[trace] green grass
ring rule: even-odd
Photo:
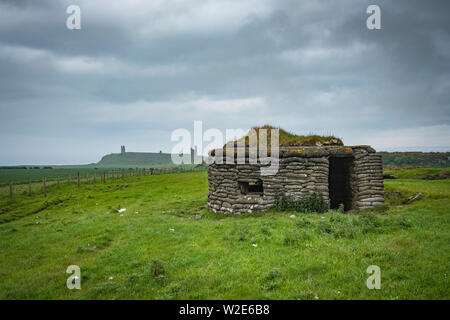
[[[59,176],[61,181],[68,181],[70,176],[72,182],[76,180],[79,171],[81,179],[86,179],[87,175],[89,179],[93,179],[95,174],[98,180],[106,171],[109,175],[113,172],[119,175],[121,175],[122,170],[128,175],[135,173],[137,166],[115,167],[96,167],[88,165],[82,165],[78,166],[53,166],[52,169],[46,169],[42,168],[38,169],[0,169],[0,186],[9,184],[11,181],[14,185],[27,183],[29,178],[33,182],[42,182],[45,176],[48,181],[56,181]],[[187,165],[173,166],[169,167],[153,166],[144,167],[138,166],[139,170],[143,170],[145,167],[147,174],[151,168],[154,168],[154,173],[156,174],[169,171],[173,172],[195,170],[205,170],[206,166]]]
[[[27,183],[29,178],[33,182],[42,181],[45,176],[49,180],[54,180],[58,178],[66,180],[70,175],[73,181],[79,172],[82,177],[86,177],[86,174],[93,175],[94,171],[98,176],[103,173],[103,170],[96,170],[92,168],[84,166],[77,167],[55,167],[52,169],[0,169],[0,185],[9,184],[10,180],[15,184]]]
[[[127,152],[123,155],[119,154],[111,154],[103,156],[101,160],[94,166],[101,168],[137,168],[151,168],[173,167],[172,155],[168,153],[132,152]],[[197,157],[198,162],[201,163],[202,159],[201,157]]]
[[[443,174],[450,175],[450,167],[446,167],[448,168],[421,168],[402,170],[385,170],[385,174],[386,173],[390,174],[398,178],[419,179],[432,179],[434,176]]]
[[[267,134],[267,145],[270,146],[271,144],[271,129],[279,129],[278,136],[279,134],[279,146],[314,146],[318,143],[324,144],[325,143],[330,143],[334,145],[344,145],[341,139],[331,135],[329,136],[313,135],[315,134],[307,135],[297,135],[289,132],[283,129],[279,128],[269,125],[264,125],[260,127],[256,126],[252,128],[256,134],[257,141],[259,141],[259,129],[265,129]],[[235,143],[245,141],[245,145],[248,146],[249,144],[249,132],[245,136],[233,142]]]
[[[236,216],[210,213],[205,209],[208,185],[206,172],[185,173],[130,178],[94,184],[85,184],[78,188],[74,185],[51,186],[46,200],[39,194],[29,197],[20,193],[12,200],[8,200],[6,188],[0,188],[0,299],[135,299],[139,298],[152,299],[449,299],[450,180],[385,180],[386,191],[392,192],[387,205],[371,213],[345,214],[330,212],[323,214],[306,214],[273,211]],[[66,268],[73,264],[81,266],[81,290],[66,289]],[[367,277],[366,270],[369,265],[381,266],[381,290],[368,290],[365,284]],[[424,192],[424,199],[408,205],[403,204],[403,200],[416,192]],[[123,207],[128,210],[122,215],[115,210]]]

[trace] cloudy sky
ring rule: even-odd
[[[317,133],[337,135],[348,145],[370,144],[379,150],[427,150],[450,151],[450,1],[316,0],[175,0],[70,0],[0,0],[0,155],[0,164],[71,164],[96,162],[105,154],[120,151],[120,145],[127,145],[127,151],[170,151],[175,144],[170,139],[172,131],[180,127],[193,131],[193,120],[202,120],[204,129],[247,128],[255,125],[272,124],[299,134]],[[368,30],[366,9],[371,3],[381,6],[381,30]],[[67,7],[72,4],[81,7],[81,30],[66,29]]]

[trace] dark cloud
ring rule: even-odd
[[[0,146],[9,152],[0,155],[0,163],[58,162],[63,163],[90,162],[126,143],[129,149],[171,151],[170,132],[179,127],[192,128],[194,120],[203,120],[206,128],[247,128],[255,124],[271,123],[299,133],[334,133],[350,144],[369,143],[380,149],[432,146],[447,147],[450,135],[450,24],[447,16],[450,6],[449,1],[377,1],[382,11],[382,30],[368,30],[365,26],[369,1],[300,1],[296,0],[198,1],[55,1],[0,1]],[[82,11],[82,30],[66,30],[66,7],[71,4],[79,4]]]

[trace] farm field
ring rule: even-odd
[[[67,180],[70,176],[73,180],[79,172],[81,177],[85,179],[88,175],[91,180],[94,175],[100,176],[105,172],[120,172],[123,170],[130,174],[137,169],[142,170],[144,169],[148,171],[152,167],[157,173],[166,172],[178,172],[189,171],[201,167],[206,168],[202,166],[188,164],[184,165],[174,165],[171,158],[171,154],[167,153],[153,153],[131,152],[127,152],[124,154],[110,154],[103,156],[101,160],[97,163],[81,165],[38,165],[0,166],[0,186],[9,184],[11,182],[14,184],[28,183],[29,179],[33,182],[42,182],[45,177],[49,181],[60,179],[61,180]],[[200,164],[201,158],[197,157]]]
[[[85,165],[81,165],[79,166],[55,166],[51,169],[47,168],[33,169],[0,169],[0,186],[9,184],[11,181],[14,185],[27,183],[29,179],[33,182],[42,182],[44,177],[49,181],[56,181],[58,178],[62,181],[68,181],[70,176],[72,182],[75,180],[79,171],[81,179],[93,179],[95,174],[99,180],[105,171],[109,174],[116,171],[116,174],[120,175],[123,169],[127,175],[134,174],[136,167],[96,167]],[[186,166],[158,167],[154,167],[155,173],[187,171],[197,169],[192,165],[184,165]],[[148,174],[151,167],[145,168]],[[139,170],[142,171],[144,168],[140,166]]]
[[[450,168],[448,167],[446,168],[419,168],[404,170],[384,170],[384,173],[390,174],[398,178],[419,179],[427,179],[431,180],[436,179],[450,178]]]
[[[95,173],[98,175],[102,174],[104,170],[97,170],[93,168],[87,166],[71,167],[58,167],[56,166],[51,169],[46,169],[42,168],[38,169],[0,169],[0,185],[5,185],[10,183],[8,182],[13,182],[15,184],[27,183],[29,178],[33,182],[41,182],[45,176],[49,180],[56,180],[58,177],[63,180],[67,180],[70,175],[72,179],[75,179],[79,171],[82,177],[85,177],[87,174],[92,175]]]
[[[385,205],[373,211],[345,214],[333,211],[323,214],[304,214],[296,212],[279,212],[274,209],[268,212],[237,215],[212,214],[206,208],[208,184],[206,171],[125,178],[87,184],[50,186],[47,199],[42,198],[38,184],[32,198],[21,192],[9,200],[7,187],[0,187],[0,299],[450,299],[450,180],[429,180],[409,179],[385,180],[385,191],[390,192]],[[381,267],[381,290],[370,290],[366,287],[367,269],[371,264]],[[68,265],[78,265],[81,269],[81,290],[69,290],[66,286]],[[405,205],[404,200],[421,191],[425,198]],[[121,208],[126,208],[126,212],[116,212]]]

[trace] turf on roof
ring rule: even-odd
[[[343,146],[342,140],[333,136],[307,135],[296,135],[288,132],[278,127],[279,131],[279,147],[304,146],[317,146],[328,145]],[[257,137],[259,141],[259,129],[267,129],[267,146],[270,146],[271,142],[271,129],[278,129],[274,127],[269,125],[265,125],[260,127],[254,127],[250,130],[255,130]],[[236,146],[238,142],[242,142],[245,138],[245,145],[248,146],[249,142],[249,137],[250,131],[245,135],[245,136],[233,142]]]

